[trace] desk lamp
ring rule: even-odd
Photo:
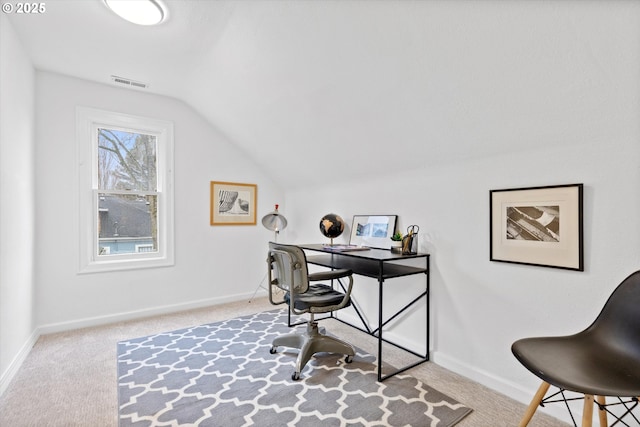
[[[275,206],[275,210],[270,213],[266,215],[262,218],[262,223],[264,227],[274,232],[274,241],[277,242],[278,235],[280,231],[287,227],[287,220],[283,215],[278,212],[279,205],[277,203]]]

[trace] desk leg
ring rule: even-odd
[[[426,260],[426,264],[427,272],[425,273],[426,279],[426,293],[425,297],[426,317],[426,338],[425,357],[425,361],[430,361],[430,318],[431,314],[430,309],[430,271],[429,256]]]
[[[378,377],[378,381],[381,382],[383,381],[382,370],[382,354],[383,336],[382,338],[383,330],[383,311],[382,313],[383,305],[383,287],[384,279],[379,278],[379,290],[378,319]]]
[[[429,305],[430,283],[429,275],[427,270],[426,274],[426,288],[423,293],[408,304],[402,309],[385,321],[383,321],[383,315],[382,311],[383,305],[383,289],[384,279],[380,276],[378,280],[379,286],[378,326],[378,328],[373,334],[377,332],[378,344],[378,381],[381,382],[389,378],[430,360],[429,351],[429,340],[430,336],[429,332],[430,324],[429,320],[430,314]],[[425,298],[426,322],[426,347],[424,356],[404,347],[389,341],[389,343],[420,358],[415,363],[411,363],[384,376],[382,373],[382,348],[384,340],[383,335],[383,328],[385,324],[392,320],[414,304],[418,302],[423,297]],[[427,269],[429,268],[428,259],[427,257]]]

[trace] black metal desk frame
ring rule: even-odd
[[[368,325],[356,304],[352,304],[363,326],[354,325],[332,315],[335,319],[377,338],[378,344],[377,370],[379,382],[425,362],[429,360],[429,254],[423,254],[403,255],[383,249],[373,249],[361,251],[334,252],[324,248],[322,244],[305,244],[299,246],[304,250],[323,253],[319,255],[313,255],[307,256],[307,263],[333,269],[347,268],[352,270],[354,274],[377,279],[378,283],[378,327],[373,329]],[[383,337],[383,328],[422,299],[425,301],[426,319],[426,337],[425,354],[421,354],[389,340]],[[426,280],[425,290],[385,320],[383,316],[383,285],[385,280],[424,273]],[[382,374],[382,355],[383,342],[393,346],[417,357],[418,361],[399,368],[387,375]],[[398,262],[407,261],[413,259],[424,259],[425,267],[420,267],[398,264]]]

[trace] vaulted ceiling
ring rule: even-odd
[[[164,0],[170,17],[159,26],[145,27],[125,22],[107,9],[101,0],[46,0],[46,13],[30,16],[13,14],[8,16],[37,68],[109,84],[111,74],[150,84],[147,91],[184,100],[272,174],[283,185],[308,185],[338,171],[342,177],[360,177],[400,164],[407,168],[421,168],[446,162],[564,143],[565,137],[556,125],[552,134],[545,134],[545,124],[558,122],[568,109],[585,108],[584,116],[598,115],[593,109],[602,102],[578,102],[593,97],[607,97],[607,91],[618,91],[607,59],[615,42],[624,42],[626,35],[603,35],[594,9],[608,10],[598,2],[529,2],[525,1],[261,0]],[[566,129],[584,128],[579,114],[571,114]],[[597,123],[586,123],[585,133],[597,128]]]

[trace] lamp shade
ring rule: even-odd
[[[266,215],[262,218],[262,223],[264,227],[268,229],[277,233],[287,227],[287,220],[283,215],[278,212],[278,204],[275,205],[275,210],[270,213]]]

